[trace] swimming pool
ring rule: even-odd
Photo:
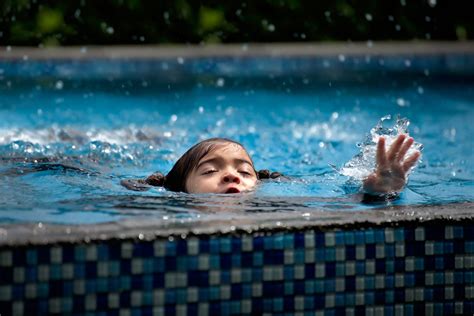
[[[388,314],[401,310],[408,314],[421,310],[435,312],[439,304],[448,313],[467,313],[474,308],[465,298],[473,298],[473,244],[472,211],[474,174],[472,144],[474,109],[474,51],[454,49],[450,52],[418,52],[410,47],[397,53],[371,47],[323,51],[301,47],[284,52],[244,46],[212,52],[200,50],[143,51],[105,54],[99,49],[78,48],[45,60],[43,51],[27,54],[14,48],[2,53],[0,64],[0,175],[0,215],[2,248],[0,264],[11,276],[4,276],[0,284],[2,309],[13,312],[36,307],[38,311],[73,312],[127,311],[146,313],[157,307],[161,313],[246,313],[323,310],[329,313],[383,311]],[[233,196],[185,195],[155,189],[145,192],[130,192],[119,185],[121,179],[143,177],[157,170],[167,172],[178,157],[195,142],[215,135],[238,140],[248,148],[258,169],[267,168],[290,176],[289,180],[263,182],[255,193]],[[409,119],[408,131],[423,147],[423,157],[399,200],[362,204],[357,182],[341,174],[361,170],[360,165],[347,172],[348,162],[367,145],[367,135],[381,121],[387,129],[396,125],[396,116]]]

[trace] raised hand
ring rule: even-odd
[[[363,189],[365,193],[381,195],[380,194],[396,193],[401,191],[404,187],[407,181],[407,175],[410,170],[416,163],[420,157],[421,153],[417,151],[409,156],[405,157],[408,151],[415,141],[410,137],[404,134],[400,134],[387,151],[385,148],[385,137],[380,137],[377,145],[376,160],[376,170],[363,181]]]

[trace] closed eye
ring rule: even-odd
[[[250,172],[246,171],[239,171],[239,173],[240,173],[247,176],[251,176],[252,174]]]
[[[211,170],[207,170],[202,173],[204,175],[211,174],[215,172],[217,172],[217,170],[213,169],[209,169]]]

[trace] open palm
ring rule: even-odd
[[[385,148],[385,137],[380,137],[377,145],[376,162],[376,170],[365,179],[363,183],[363,191],[370,194],[383,194],[399,192],[403,189],[407,181],[407,175],[410,170],[416,163],[421,155],[419,151],[416,152],[405,158],[408,151],[415,141],[410,137],[404,134],[400,134],[387,151]]]

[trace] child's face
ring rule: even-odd
[[[237,193],[254,188],[257,182],[257,177],[251,159],[245,150],[237,144],[232,143],[228,143],[220,146],[202,158],[194,169],[190,173],[186,181],[186,189],[188,193]]]

